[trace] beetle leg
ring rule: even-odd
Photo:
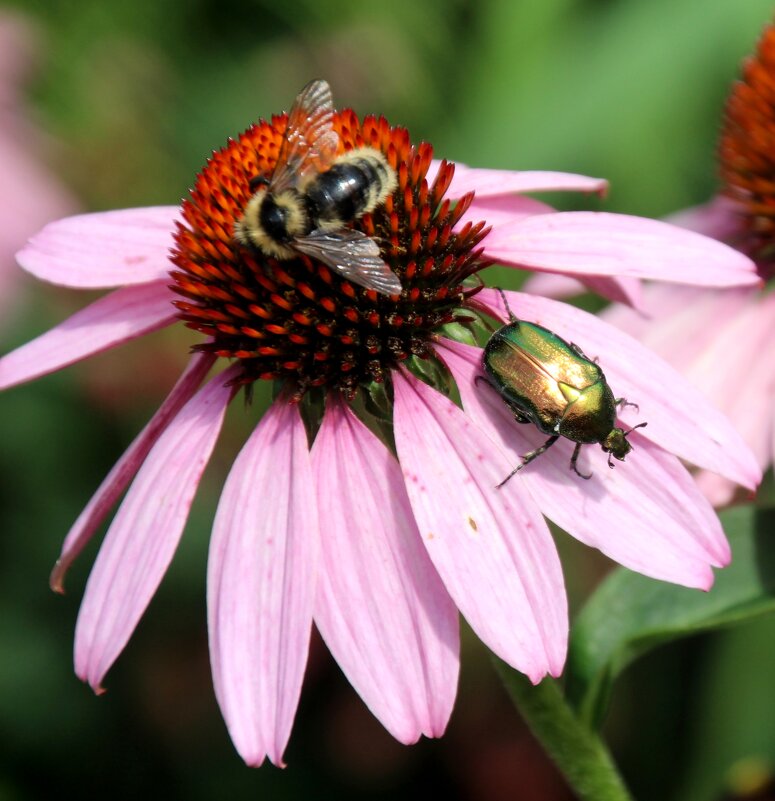
[[[639,405],[628,401],[623,397],[615,400],[616,407],[621,407],[623,408],[628,407],[632,407],[639,411]]]
[[[595,365],[599,364],[599,357],[595,356],[594,358],[590,359],[582,350],[579,346],[572,342],[568,342],[568,344],[573,351],[579,356],[588,361],[592,361]]]
[[[588,361],[590,361],[589,357],[586,356],[579,346],[572,342],[568,342],[570,348],[579,356]],[[598,360],[596,356],[592,361],[597,364]]]
[[[518,423],[525,424],[532,422],[515,404],[505,399],[503,399],[506,404],[513,414],[515,419]],[[477,386],[482,382],[483,382],[497,392],[497,389],[486,376],[476,375],[474,378],[474,382]]]
[[[503,302],[509,318],[510,323],[518,322],[518,318],[514,315],[509,305],[504,292],[501,287],[495,287],[496,290],[500,295]]]
[[[496,486],[496,490],[500,488],[512,478],[515,474],[529,463],[542,454],[559,439],[559,435],[554,435],[547,440],[542,446],[522,456],[522,462],[501,482]]]
[[[579,471],[577,467],[577,462],[583,443],[577,443],[574,449],[570,462],[570,467],[576,474],[582,478],[587,480],[592,477],[592,473],[588,474],[584,474]]]
[[[529,417],[525,415],[523,411],[513,403],[507,400],[506,399],[506,404],[511,411],[516,421],[521,424],[527,424],[532,422]]]
[[[477,387],[481,382],[485,382],[485,384],[491,387],[493,387],[492,386],[489,380],[484,376],[480,375],[476,375],[474,379],[474,382]]]

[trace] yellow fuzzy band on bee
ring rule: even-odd
[[[369,163],[380,176],[380,181],[371,183],[369,187],[369,194],[362,212],[363,214],[372,212],[375,208],[385,201],[387,197],[393,193],[398,184],[397,177],[395,171],[390,165],[382,152],[371,147],[360,147],[347,152],[337,159],[338,164],[356,163],[365,161]]]
[[[300,194],[294,190],[287,190],[280,193],[274,197],[275,204],[286,211],[286,218],[285,227],[288,234],[293,237],[304,235],[308,229],[308,216],[303,204],[303,200]]]

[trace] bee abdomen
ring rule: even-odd
[[[392,193],[397,183],[395,172],[382,153],[372,148],[362,147],[351,151],[340,157],[328,171],[319,175],[306,188],[304,192],[309,216],[321,228],[337,228],[372,211]]]

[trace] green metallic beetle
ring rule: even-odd
[[[597,443],[609,454],[608,467],[614,467],[611,457],[622,461],[632,448],[626,437],[635,429],[647,425],[642,423],[627,431],[615,426],[616,407],[630,405],[624,398],[615,399],[599,365],[585,356],[575,344],[567,342],[556,334],[540,325],[519,320],[511,311],[503,291],[499,288],[510,322],[491,335],[484,349],[483,366],[487,382],[496,390],[520,423],[532,423],[550,437],[544,445],[524,455],[523,460],[497,487],[502,486],[523,467],[542,454],[562,436],[577,443],[570,461],[570,468],[585,480],[592,477],[578,471],[577,462],[582,445]]]

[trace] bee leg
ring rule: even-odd
[[[260,186],[269,186],[270,182],[268,179],[262,176],[256,176],[249,180],[249,188],[252,192],[256,192]]]
[[[577,443],[574,449],[570,462],[570,467],[577,475],[586,480],[590,479],[592,477],[592,473],[584,474],[579,471],[577,467],[577,461],[582,447],[582,443]]]
[[[628,401],[623,397],[615,400],[616,407],[632,407],[639,411],[639,405]]]
[[[547,440],[542,446],[522,456],[522,462],[502,481],[496,486],[496,490],[500,488],[506,483],[520,470],[547,450],[559,439],[559,435],[554,435]]]

